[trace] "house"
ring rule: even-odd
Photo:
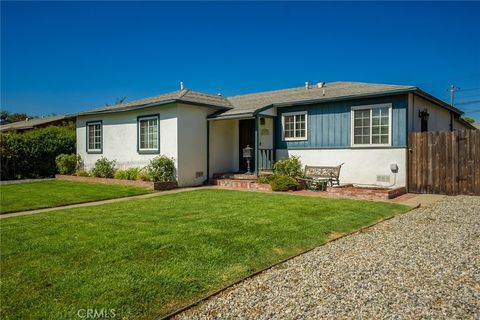
[[[77,151],[82,157],[87,168],[91,168],[97,159],[103,156],[111,160],[116,159],[119,168],[144,167],[153,158],[161,154],[174,158],[177,170],[177,178],[180,186],[190,186],[202,184],[215,173],[246,171],[246,162],[242,157],[242,149],[248,145],[254,149],[253,169],[257,172],[271,170],[274,160],[298,155],[303,165],[337,165],[344,163],[340,176],[341,183],[373,184],[387,186],[405,186],[408,149],[408,133],[418,131],[463,130],[472,127],[461,119],[461,111],[414,86],[390,85],[349,82],[332,82],[287,89],[228,97],[207,94],[186,89],[153,97],[76,113],[77,137]]]
[[[21,132],[37,128],[45,127],[53,125],[58,126],[66,125],[68,122],[73,120],[73,117],[67,117],[63,115],[56,115],[58,116],[53,116],[41,118],[26,119],[23,121],[19,121],[2,125],[0,127],[0,132],[5,132],[12,131]]]

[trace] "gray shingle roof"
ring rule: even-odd
[[[248,115],[257,112],[263,108],[267,108],[273,106],[283,106],[291,104],[311,103],[344,99],[415,91],[416,92],[448,109],[460,114],[463,112],[430,95],[422,91],[415,86],[376,84],[356,82],[332,82],[330,83],[325,83],[322,88],[316,85],[310,86],[308,90],[304,87],[300,87],[242,95],[228,97],[213,95],[185,89],[148,98],[123,103],[118,105],[102,107],[81,112],[72,116],[102,113],[119,112],[175,102],[181,102],[216,107],[220,110],[211,117],[223,118],[221,117],[234,117],[238,115]]]
[[[326,83],[321,89],[316,85],[310,86],[308,90],[305,87],[301,87],[272,91],[229,97],[228,98],[234,108],[221,114],[221,116],[228,116],[236,114],[252,113],[259,109],[270,105],[307,102],[313,100],[329,100],[338,98],[371,94],[379,94],[404,90],[413,90],[417,87],[411,86],[375,84],[352,82],[334,82]]]
[[[142,108],[166,103],[177,102],[191,103],[201,105],[205,105],[222,108],[223,109],[232,107],[229,101],[225,97],[207,94],[187,89],[177,91],[146,98],[127,102],[111,106],[106,106],[88,110],[74,114],[76,116],[81,115],[116,112],[138,109]]]

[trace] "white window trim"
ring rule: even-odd
[[[386,103],[384,104],[375,104],[371,105],[353,106],[351,108],[351,147],[359,148],[380,147],[390,147],[392,144],[392,122],[393,124],[392,117],[392,103]],[[387,144],[373,144],[372,141],[372,110],[377,108],[388,108],[389,112],[388,111],[389,119],[389,139]],[[354,110],[370,110],[370,144],[354,144]]]
[[[102,121],[96,121],[92,122],[88,122],[86,126],[87,133],[86,137],[87,137],[86,141],[87,147],[87,152],[97,153],[101,153],[103,148],[103,128]],[[100,148],[98,149],[92,149],[91,150],[89,140],[90,142],[90,132],[89,127],[92,126],[97,126],[95,125],[100,125]],[[94,144],[95,146],[95,142],[94,140]]]
[[[281,117],[282,125],[282,140],[285,141],[304,141],[308,140],[308,112],[306,111],[297,111],[299,112],[294,112],[282,113],[282,119]],[[305,115],[305,137],[285,137],[285,116],[295,116],[297,115]],[[296,134],[296,120],[294,123],[294,134]]]
[[[151,116],[142,116],[138,117],[137,139],[138,149],[140,151],[159,151],[160,145],[159,136],[160,132],[160,120],[158,115],[155,115]],[[157,147],[155,148],[141,148],[141,143],[140,139],[141,135],[140,136],[141,125],[141,121],[147,120],[151,120],[152,119],[156,119],[157,121]]]

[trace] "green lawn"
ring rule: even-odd
[[[398,204],[321,198],[209,189],[192,191],[146,199],[18,217],[1,220],[1,318],[29,319],[34,318],[63,319],[77,317],[77,311],[82,308],[114,309],[118,319],[152,319],[176,309],[255,271],[307,249],[323,244],[331,233],[347,233],[384,218],[407,211],[407,207]]]
[[[102,200],[149,193],[151,191],[145,188],[120,185],[112,185],[92,183],[52,180],[4,185],[0,185],[0,214],[12,212],[60,206],[64,205]]]

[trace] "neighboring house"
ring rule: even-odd
[[[116,161],[120,168],[146,166],[151,159],[160,154],[175,158],[179,186],[201,185],[215,173],[245,171],[246,163],[242,157],[242,149],[248,145],[254,148],[253,168],[257,171],[271,170],[274,160],[294,155],[299,156],[303,165],[338,165],[344,162],[340,177],[341,183],[375,184],[387,186],[404,186],[406,182],[406,173],[408,133],[418,131],[459,130],[473,127],[460,119],[461,111],[413,86],[389,85],[347,82],[334,82],[296,88],[229,97],[206,94],[185,89],[149,98],[81,112],[75,115],[77,119],[77,151],[82,157],[87,168],[91,168],[97,159],[103,156]],[[392,163],[399,167],[397,175],[391,172]]]
[[[74,119],[71,117],[67,117],[63,115],[56,116],[51,116],[51,117],[27,119],[23,121],[21,121],[5,124],[0,126],[0,132],[14,131],[21,132],[29,130],[36,128],[49,126],[54,125],[64,125]]]

